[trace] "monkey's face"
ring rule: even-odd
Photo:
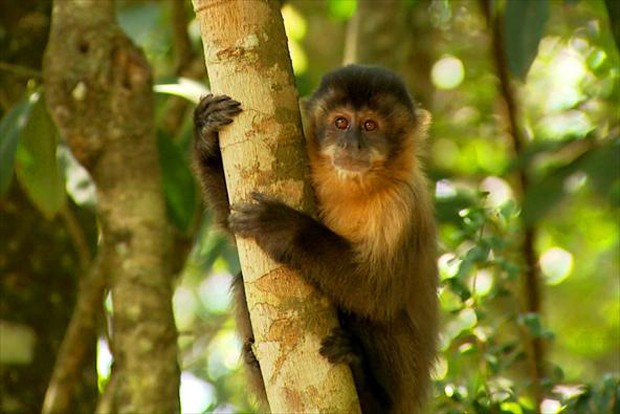
[[[415,107],[401,79],[393,73],[385,69],[355,65],[350,65],[326,74],[306,106],[309,123],[308,145],[310,157],[318,156],[321,167],[327,167],[329,172],[334,171],[342,178],[354,178],[374,176],[387,172],[392,174],[399,169],[400,160],[412,157],[412,149],[413,138],[419,125]]]
[[[369,170],[375,165],[385,162],[389,152],[388,143],[385,136],[386,124],[376,112],[368,110],[357,111],[352,108],[342,107],[325,114],[323,121],[323,130],[320,135],[320,152],[331,160],[333,167],[341,173],[352,174],[363,174]]]
[[[373,108],[365,106],[360,108],[355,108],[350,105],[343,105],[320,112],[315,120],[315,138],[319,153],[331,162],[332,166],[342,178],[362,176],[372,171],[376,171],[387,167],[401,152],[412,126],[412,115],[405,107],[395,105],[392,99],[390,108]]]

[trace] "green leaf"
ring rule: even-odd
[[[45,107],[39,94],[33,94],[31,98],[32,104],[30,115],[25,126],[22,131],[17,148],[16,157],[16,177],[30,199],[46,218],[50,219],[65,205],[66,197],[64,182],[60,172],[56,154],[58,138],[57,131]]]
[[[31,108],[31,103],[28,96],[24,96],[0,121],[0,196],[4,196],[9,188],[14,168],[16,150],[18,145],[19,137],[28,121]]]
[[[168,136],[160,132],[157,137],[159,156],[162,169],[162,177],[164,192],[170,218],[177,228],[184,232],[188,232],[193,221],[197,204],[195,183],[191,172],[188,165],[188,161],[181,150],[176,146]]]
[[[507,55],[509,68],[513,75],[522,80],[524,80],[537,54],[538,49],[538,45],[543,35],[545,26],[549,16],[549,5],[547,0],[508,0],[506,7],[504,16],[505,20],[504,31],[504,44]]]
[[[608,145],[595,148],[586,153],[580,160],[579,166],[586,172],[591,179],[593,189],[598,192],[601,196],[609,198],[612,203],[617,207],[620,202],[620,197],[618,197],[620,188],[620,139],[614,138],[610,140]]]
[[[521,325],[527,327],[532,337],[537,338],[543,338],[550,339],[554,336],[549,330],[545,329],[541,321],[539,313],[532,312],[528,312],[523,314],[519,316],[518,320]]]
[[[534,224],[538,222],[562,200],[565,195],[563,185],[565,180],[568,175],[567,171],[561,169],[554,171],[540,180],[541,181],[531,183],[526,190],[523,205],[522,215],[526,224]]]

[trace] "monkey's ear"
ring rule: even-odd
[[[307,138],[312,133],[311,128],[311,122],[309,114],[309,110],[310,98],[308,97],[299,97],[298,103],[301,115],[302,125],[305,137]]]
[[[298,100],[299,108],[302,113],[306,112],[308,109],[309,104],[310,100],[310,97],[306,96],[304,97],[300,97]]]
[[[432,117],[431,113],[428,111],[424,109],[420,108],[416,108],[416,119],[418,122],[418,129],[424,132],[426,132],[429,128],[431,123]]]
[[[417,123],[415,127],[415,136],[419,143],[425,143],[428,136],[428,131],[430,127],[432,117],[430,112],[424,109],[420,108],[416,108],[416,119]]]

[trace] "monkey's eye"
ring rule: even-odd
[[[343,130],[348,128],[349,127],[349,123],[347,119],[343,117],[339,117],[335,119],[334,124],[336,127],[337,128]]]
[[[364,122],[363,126],[364,130],[369,131],[374,131],[377,127],[376,121],[368,120]]]

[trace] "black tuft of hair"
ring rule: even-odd
[[[379,99],[388,95],[393,96],[400,103],[410,110],[414,112],[414,104],[402,79],[392,71],[381,67],[354,64],[332,71],[324,76],[319,86],[310,98],[310,104],[329,94],[334,94],[331,103],[335,105],[350,105],[357,110],[365,106],[371,106]]]

